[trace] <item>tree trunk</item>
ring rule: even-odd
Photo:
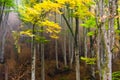
[[[56,68],[58,69],[59,68],[58,63],[58,42],[59,41],[55,40],[55,47],[56,59]]]
[[[65,68],[67,66],[67,62],[66,49],[66,34],[65,32],[63,44],[63,48],[64,60]],[[65,31],[66,31],[66,30],[65,29]]]
[[[80,62],[79,59],[80,61],[79,52],[78,39],[78,35],[79,27],[79,18],[77,16],[75,19],[76,23],[75,36],[75,56],[76,68],[76,80],[80,80]]]
[[[4,63],[4,49],[5,51],[4,47],[5,49],[5,44],[7,32],[8,25],[7,24],[9,13],[3,13],[6,15],[2,16],[3,18],[1,25],[1,27],[0,27],[2,31],[0,32],[2,33],[1,38],[1,42],[0,45],[1,43],[0,47],[1,45],[0,54],[0,63]]]
[[[69,42],[70,48],[69,47],[70,54],[69,52],[70,56],[70,68],[72,68],[74,55],[74,40],[71,34],[70,35],[70,30],[69,32],[70,38]],[[70,24],[71,22],[70,26],[71,24],[71,28],[73,31],[73,17],[70,17]],[[70,14],[74,13],[73,12],[73,10],[70,10]]]
[[[100,56],[101,44],[100,46],[101,42],[101,38],[100,35],[101,37],[100,33],[100,29],[98,29],[98,34],[97,45],[98,49],[97,47],[97,65],[99,73],[99,80],[101,80],[101,74],[102,76],[101,67],[101,63]]]
[[[63,56],[65,68],[67,66],[67,62],[66,51],[66,29],[65,25],[63,23],[63,19],[61,15],[61,17],[60,20],[61,18],[60,22],[61,26],[64,26],[63,29],[64,33],[63,31],[64,35],[63,33],[63,45],[62,50],[63,48]],[[64,11],[65,13],[65,10]]]
[[[45,80],[45,69],[44,62],[45,64],[44,59],[44,43],[41,43],[41,80]]]
[[[35,76],[35,72],[36,68],[35,69],[36,65],[36,50],[34,37],[33,35],[32,40],[32,51],[31,49],[32,53],[31,52],[32,61],[31,66],[32,64],[31,71],[31,80],[36,80]],[[34,36],[35,33],[35,25],[33,25],[32,32]]]
[[[5,66],[5,80],[8,80],[8,65],[6,64],[8,64],[6,59]]]
[[[83,33],[84,39],[84,52],[86,59],[87,57],[87,51],[88,53],[87,44],[87,28],[83,28],[84,35]]]
[[[55,50],[56,62],[56,68],[58,69],[59,68],[58,63],[58,40],[55,40]],[[55,17],[55,20],[53,21],[57,22],[57,15],[58,14],[54,13]]]

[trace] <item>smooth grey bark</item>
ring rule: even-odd
[[[67,62],[66,51],[66,32],[64,36],[63,39],[64,37],[63,44],[63,48],[64,60],[65,68],[67,66]]]
[[[32,38],[32,45],[31,48],[32,48],[31,52],[32,50],[31,55],[32,59],[31,64],[31,80],[36,80],[35,76],[35,72],[36,68],[35,69],[36,65],[36,49],[34,35]],[[35,33],[35,24],[33,24],[32,30],[33,36]]]
[[[4,47],[5,49],[5,44],[7,32],[8,25],[7,24],[9,13],[4,13],[2,17],[2,20],[1,27],[0,27],[2,31],[0,32],[2,33],[1,37],[1,41],[0,45],[1,43],[0,47],[1,45],[0,52],[0,62],[3,63],[4,63],[4,49],[5,51]]]
[[[44,62],[45,64],[44,57],[44,43],[41,43],[41,80],[45,80],[45,69]]]
[[[86,55],[84,55],[87,59],[87,54],[88,50],[87,45],[87,28],[83,28],[83,30],[84,34],[83,32],[84,40],[84,54]]]
[[[79,48],[76,47],[75,50],[75,60],[76,66],[75,64],[76,72],[76,80],[80,80],[80,66],[79,59],[80,61],[79,54]]]
[[[2,3],[0,5],[0,26],[1,24],[1,23],[3,19],[3,18],[5,7],[6,2]]]
[[[90,48],[91,58],[94,58],[95,56],[94,45],[93,46],[94,42],[92,38],[92,36],[90,36]],[[94,64],[91,64],[91,79],[95,79],[95,68]]]
[[[97,44],[98,49],[97,50],[97,55],[96,53],[97,57],[97,65],[99,73],[99,80],[103,79],[102,78],[101,65],[100,55],[101,45],[100,46],[101,42],[100,44],[101,39],[100,35],[101,37],[100,33],[100,29],[98,29],[98,33]]]
[[[71,53],[70,64],[70,68],[72,68],[73,62],[74,58],[73,60],[74,56],[74,43],[71,43]],[[73,41],[73,40],[72,39],[72,41]]]
[[[59,68],[58,63],[58,40],[56,38],[55,43],[55,54],[56,58],[55,56],[56,60],[56,68],[58,69]],[[57,14],[55,13],[54,12],[55,16],[55,20],[53,21],[57,22]]]
[[[66,46],[67,44],[66,43],[67,31],[67,27],[63,25],[64,27],[64,34],[65,32],[63,39],[64,39],[63,43],[63,47],[64,57],[64,62],[66,68],[67,65],[67,59]],[[67,9],[64,9],[65,15],[67,15]]]
[[[75,19],[76,24],[75,33],[75,56],[76,70],[76,80],[80,80],[80,62],[79,51],[78,40],[79,26],[79,18],[77,16]]]
[[[8,64],[6,60],[5,67],[5,80],[8,80]]]
[[[69,30],[69,39],[70,37],[69,44],[69,52],[70,60],[69,58],[70,62],[70,68],[72,68],[74,55],[74,40]],[[73,31],[73,17],[70,17],[70,24]],[[70,10],[70,14],[74,13],[73,12],[73,10]]]
[[[64,32],[62,33],[64,33],[63,36],[63,44],[62,48],[63,54],[64,63],[65,67],[67,66],[67,62],[66,53],[66,28],[63,22],[63,19],[61,15],[60,20],[60,25],[65,27],[63,27]]]
[[[55,48],[56,60],[56,68],[58,69],[59,68],[58,63],[58,42],[59,41],[55,40]]]

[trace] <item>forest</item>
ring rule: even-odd
[[[120,0],[0,0],[0,80],[120,80]]]

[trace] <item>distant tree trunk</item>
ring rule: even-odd
[[[55,47],[56,59],[56,68],[58,69],[59,68],[58,63],[58,42],[59,41],[55,40]]]
[[[94,42],[92,38],[92,36],[90,36],[90,48],[91,58],[94,58],[95,56],[94,45],[93,46]],[[94,64],[91,64],[91,78],[94,79],[95,79],[95,68]]]
[[[100,33],[100,29],[98,29],[98,33],[97,46],[97,65],[99,73],[99,80],[101,80],[101,73],[102,75],[101,68],[101,64],[100,55],[101,45],[99,44],[101,44],[100,40],[101,42],[101,38],[100,35],[101,37]]]
[[[58,63],[58,40],[55,40],[55,50],[56,62],[56,68],[58,69],[59,68]],[[55,22],[58,22],[56,20],[57,16],[56,12],[55,14]]]
[[[41,80],[45,80],[45,69],[44,62],[45,64],[44,57],[44,43],[41,43]]]
[[[67,62],[66,51],[66,32],[65,33],[64,35],[63,39],[64,37],[63,44],[63,50],[64,56],[64,60],[65,68],[67,66]],[[66,31],[66,30],[65,29],[65,31]]]
[[[63,48],[62,52],[63,50],[63,56],[65,68],[67,66],[67,62],[66,49],[66,29],[65,25],[64,25],[62,16],[59,18],[61,19],[60,22],[61,26],[64,26],[63,29],[63,34],[64,32],[63,37],[63,43],[62,50]],[[64,11],[65,13],[65,10]]]
[[[70,64],[70,68],[72,68],[74,57],[74,43],[71,43],[71,55]],[[73,40],[72,39],[72,41],[73,41]]]
[[[5,51],[4,47],[5,49],[5,44],[7,32],[8,25],[7,24],[9,13],[3,13],[6,15],[2,16],[3,18],[1,25],[1,27],[0,27],[2,31],[0,32],[2,33],[1,38],[1,42],[0,45],[1,43],[0,47],[1,45],[0,54],[0,62],[3,63],[4,63],[4,49]]]
[[[3,18],[3,16],[5,7],[6,3],[7,2],[2,3],[4,4],[0,3],[0,26]]]
[[[32,64],[31,71],[31,80],[36,80],[35,76],[35,72],[36,68],[35,69],[36,65],[36,51],[35,42],[34,35],[32,38],[32,50],[31,55],[32,59],[31,66]],[[33,35],[35,34],[35,24],[33,24],[32,31]]]
[[[70,68],[72,68],[74,55],[74,40],[70,32],[70,29],[69,32],[70,37],[69,42],[69,50],[70,54],[69,52],[70,60]],[[70,17],[70,22],[71,28],[73,31],[73,17]],[[70,10],[70,14],[74,13],[73,12],[73,10]]]
[[[86,58],[87,58],[87,54],[88,50],[87,45],[87,28],[83,28],[83,30],[84,34],[83,32],[84,40],[84,53]]]
[[[8,80],[8,64],[6,59],[5,68],[5,80]]]
[[[68,54],[69,58],[68,60],[69,60],[70,67],[71,66],[70,62],[71,58],[71,52],[72,54],[71,47],[72,40],[71,35],[69,30],[67,33],[68,39],[67,37],[68,45],[68,52],[69,56]],[[71,25],[72,24],[71,19],[71,17],[68,17],[68,21],[70,24]],[[70,9],[68,7],[67,9],[67,15],[71,14],[70,13]]]
[[[75,56],[76,68],[76,80],[80,80],[80,62],[79,59],[80,61],[79,52],[78,39],[78,35],[79,27],[79,18],[77,16],[75,19],[76,23],[75,34]]]

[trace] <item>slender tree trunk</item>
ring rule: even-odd
[[[32,61],[31,66],[32,64],[31,71],[31,80],[36,80],[35,76],[35,72],[36,68],[35,69],[36,65],[36,50],[34,37],[33,35],[32,40],[32,53],[31,58],[32,56]],[[35,25],[33,25],[32,32],[34,36],[35,33]]]
[[[76,80],[80,80],[80,66],[79,59],[80,61],[79,54],[79,48],[77,46],[75,49],[75,56],[76,68]]]
[[[59,41],[55,40],[55,47],[56,59],[56,68],[58,69],[59,68],[58,63],[58,42]]]
[[[4,56],[5,44],[7,32],[8,25],[7,24],[9,13],[4,13],[4,16],[2,16],[3,18],[1,26],[3,26],[1,28],[2,32],[1,30],[2,35],[0,36],[2,36],[1,39],[1,45],[0,58],[0,62],[3,63],[4,63]]]
[[[91,35],[90,37],[90,48],[91,58],[94,58],[95,54],[94,47],[93,43],[94,44],[92,37]],[[94,64],[91,64],[91,79],[95,79],[95,68]]]
[[[41,43],[41,80],[45,80],[45,69],[44,62],[45,64],[44,57],[44,43]]]
[[[78,39],[78,35],[79,25],[79,18],[77,16],[75,19],[76,23],[75,36],[75,56],[76,68],[76,80],[80,80],[80,62],[79,59],[80,61],[79,52]]]
[[[83,33],[84,31],[84,53],[86,58],[87,58],[87,54],[88,50],[87,45],[87,28],[84,28]]]
[[[8,80],[8,65],[6,64],[8,64],[6,59],[5,66],[5,80]]]
[[[69,41],[70,49],[69,51],[71,51],[70,54],[70,68],[72,68],[74,55],[74,40],[71,34],[70,35],[70,41],[69,39],[70,43]],[[73,17],[70,17],[71,28],[73,31]],[[73,12],[73,10],[70,10],[71,15]],[[69,32],[70,34],[70,31]]]
[[[101,44],[100,40],[101,42],[101,38],[100,35],[101,37],[100,33],[100,29],[98,29],[98,34],[97,45],[98,49],[97,50],[97,65],[99,73],[99,79],[101,80],[101,73],[102,75],[101,68],[101,64],[100,55],[100,51],[101,45],[99,44]]]
[[[67,66],[67,62],[66,53],[66,29],[65,25],[63,23],[63,19],[61,15],[61,17],[60,20],[61,18],[60,22],[61,26],[64,26],[63,29],[64,30],[63,34],[64,32],[63,37],[63,49],[62,47],[63,51],[63,56],[65,68]]]
[[[59,68],[58,63],[58,40],[56,38],[55,43],[55,50],[56,62],[56,68],[58,69]],[[57,22],[57,15],[58,14],[54,13],[55,17],[55,20],[53,21]]]
[[[70,68],[72,68],[74,55],[74,43],[71,43],[71,55],[70,64]],[[73,40],[72,39],[72,41],[73,41]]]
[[[112,80],[112,51],[114,43],[114,21],[115,9],[116,11],[115,6],[115,0],[109,0],[109,7],[110,13],[109,11],[110,16],[109,23],[109,28],[110,30],[108,32],[108,38],[109,40],[107,44],[106,45],[108,52],[108,58],[107,56],[108,61],[107,68],[108,66],[108,70],[107,74],[108,72],[107,78],[108,80]]]
[[[1,24],[3,17],[5,7],[6,3],[5,1],[4,3],[0,5],[0,24]]]
[[[65,68],[67,66],[67,62],[66,51],[66,32],[64,36],[63,47],[64,56],[64,60]]]

